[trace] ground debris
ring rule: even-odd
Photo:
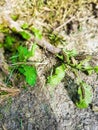
[[[4,83],[0,82],[0,92],[6,92],[6,94],[4,95],[0,95],[0,103],[1,103],[6,99],[11,96],[14,96],[20,93],[20,90],[16,88],[8,88]]]
[[[9,77],[10,73],[9,70],[9,66],[6,62],[4,55],[4,49],[2,48],[0,48],[0,68],[5,75]],[[11,81],[13,86],[16,86],[14,84],[14,80],[12,78],[8,79]]]

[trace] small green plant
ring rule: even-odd
[[[33,65],[25,64],[27,63],[29,58],[32,56],[34,56],[36,48],[37,45],[34,43],[31,49],[32,50],[28,50],[28,49],[25,44],[25,41],[29,39],[31,37],[29,33],[28,32],[23,30],[24,31],[18,32],[16,30],[12,33],[14,34],[10,33],[6,34],[4,42],[4,48],[10,52],[10,55],[9,62],[14,65],[14,67],[20,74],[24,75],[26,81],[30,86],[34,86],[36,82],[37,78],[37,73],[36,69]],[[25,29],[27,28],[27,24],[25,24],[21,27]],[[11,66],[10,69],[10,71],[13,70],[13,66]],[[22,36],[22,40],[21,38]]]
[[[12,13],[11,18],[15,21],[17,21],[19,17],[19,14],[13,15]]]
[[[30,58],[33,54],[34,56],[34,52],[35,44],[33,49],[33,46],[30,52],[26,47],[22,46],[19,46],[17,50],[18,50],[17,54],[11,57],[11,59],[14,63],[18,63],[21,62],[20,66],[19,64],[17,68],[17,69],[20,73],[24,75],[26,79],[26,81],[30,86],[34,86],[36,82],[37,76],[37,72],[35,67],[34,66],[26,65],[25,65],[29,57]]]
[[[95,72],[96,73],[98,74],[98,66],[96,66],[93,68]]]
[[[20,31],[19,33],[22,37],[22,38],[26,40],[30,39],[30,37],[31,37],[29,33],[25,31]]]
[[[65,76],[65,72],[66,68],[64,64],[62,64],[62,65],[58,67],[55,69],[55,73],[52,75],[48,77],[48,83],[53,86],[55,86],[59,84]]]
[[[41,39],[42,39],[42,34],[40,30],[34,27],[30,27],[32,28],[30,29],[35,36],[36,38]]]
[[[11,49],[11,48],[13,45],[15,41],[15,38],[12,36],[7,34],[5,38],[4,48],[5,47],[7,49]]]
[[[52,75],[48,77],[48,82],[51,86],[55,86],[59,84],[64,78],[65,77],[66,79],[65,75],[65,71],[67,73],[69,72],[67,72],[69,69],[74,72],[77,77],[78,78],[79,78],[78,75],[77,71],[80,71],[86,74],[90,74],[89,75],[93,73],[93,72],[98,73],[98,66],[92,67],[89,63],[89,62],[91,58],[89,56],[88,58],[83,60],[79,62],[75,60],[76,56],[78,55],[76,51],[74,50],[69,51],[67,50],[63,50],[63,54],[62,52],[63,55],[57,55],[57,56],[63,63],[64,64],[60,66],[55,69],[55,73]],[[77,99],[75,103],[78,108],[87,108],[91,102],[92,101],[93,93],[92,91],[92,87],[84,82],[85,81],[80,80],[78,84],[77,82],[78,89],[77,90],[76,96],[77,95],[79,96],[79,100],[77,102]]]
[[[67,64],[71,64],[71,58],[77,56],[77,51],[75,50],[68,50],[70,51],[63,49],[64,58],[66,58],[63,60],[66,60]]]
[[[49,31],[48,37],[50,41],[50,43],[56,46],[58,45],[65,44],[65,40],[63,39],[64,38],[56,34],[51,31]]]
[[[22,24],[21,28],[24,29],[28,29],[29,25],[27,23],[23,23],[25,24]]]
[[[37,77],[37,73],[35,67],[34,66],[22,65],[18,68],[18,69],[20,73],[21,73],[26,77],[26,81],[29,85],[34,86],[36,82]]]
[[[9,29],[7,25],[6,24],[5,22],[4,24],[0,24],[0,32],[5,33],[9,33]]]
[[[78,99],[80,99],[77,103],[76,101],[76,106],[79,108],[87,108],[88,106],[92,101],[92,95],[93,97],[92,91],[92,87],[84,82],[82,82],[84,81],[80,82],[78,90],[78,94],[80,98]]]
[[[18,54],[19,61],[25,61],[32,56],[32,52],[27,49],[27,47],[25,47],[21,45],[20,45],[17,50],[18,50],[18,52],[19,56]]]

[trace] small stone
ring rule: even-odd
[[[24,115],[28,118],[31,116],[31,112],[30,114],[29,112]]]
[[[75,130],[71,127],[73,126],[69,126],[64,129],[66,130]]]
[[[95,124],[91,126],[91,130],[98,130],[98,124]]]
[[[64,120],[62,125],[65,126],[71,126],[72,121],[70,120]]]
[[[28,123],[28,130],[32,130],[32,124],[30,123]]]
[[[84,130],[90,130],[90,126],[86,126],[85,125]]]
[[[93,106],[92,109],[94,112],[98,112],[98,106]]]

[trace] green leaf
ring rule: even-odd
[[[54,75],[48,77],[48,82],[51,86],[55,86],[58,85],[65,76],[65,65],[63,63],[62,65],[56,68],[55,71]]]
[[[31,31],[34,33],[35,37],[39,38],[37,39],[42,39],[42,35],[41,31],[34,27],[31,27]]]
[[[17,53],[13,53],[13,55],[9,58],[13,64],[16,63],[19,56]]]
[[[7,25],[8,24],[0,24],[0,32],[5,33],[9,33],[9,29]]]
[[[63,60],[64,59],[63,55],[56,54],[58,55],[56,55],[59,59]]]
[[[63,49],[63,53],[64,52],[66,56],[66,60],[70,65],[70,60],[71,62],[70,58],[73,57],[77,56],[77,52],[74,48],[74,50],[69,50]]]
[[[5,45],[4,46],[8,49],[10,49],[15,41],[15,38],[9,35],[8,34],[5,38]]]
[[[18,67],[19,72],[24,75],[25,71],[23,66],[22,65],[19,69]]]
[[[19,18],[19,14],[15,14],[17,15],[11,15],[11,18],[15,21]]]
[[[27,48],[22,46],[19,46],[18,49],[19,57],[19,61],[26,61],[29,57],[29,52]]]
[[[36,45],[35,43],[32,47],[31,51],[29,51],[26,47],[20,46],[18,47],[18,51],[19,55],[18,53],[19,57],[19,61],[25,61],[32,56],[34,56],[36,47]]]
[[[28,29],[29,25],[26,23],[25,23],[20,27],[23,29]]]
[[[79,61],[81,62],[76,65],[76,68],[82,71],[83,72],[85,72],[90,75],[94,72],[94,68],[89,64],[89,62],[91,58],[92,57],[87,57],[87,58],[81,61]]]
[[[84,69],[90,76],[94,71],[94,68],[92,66],[88,65],[89,66],[85,66]]]
[[[3,43],[0,43],[0,48],[4,47],[3,46]]]
[[[78,102],[76,102],[76,106],[79,108],[87,108],[88,106],[92,101],[93,94],[92,93],[92,87],[84,82],[82,81],[80,84],[79,88],[78,89],[78,93],[80,97],[80,101]]]
[[[30,39],[30,37],[31,37],[29,33],[25,31],[20,31],[19,33],[22,37],[22,38],[26,40]]]
[[[77,56],[77,51],[75,49],[71,50],[69,50],[63,49],[64,53],[66,53],[67,54],[69,58]]]
[[[36,48],[38,47],[36,43],[34,43],[30,52],[31,52],[31,56],[34,56],[35,54]]]
[[[95,66],[94,69],[95,72],[98,73],[98,66]]]
[[[17,34],[18,32],[18,30],[14,27],[11,28],[12,32]]]
[[[34,86],[36,82],[37,78],[37,73],[35,67],[26,65],[22,65],[20,69],[19,67],[20,74],[21,73],[25,76],[26,80],[26,81],[29,85]]]

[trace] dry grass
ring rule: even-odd
[[[83,9],[85,5],[85,3],[95,2],[96,4],[97,0],[86,0],[88,1],[84,0],[60,0],[62,1],[58,0],[25,0],[21,1],[15,0],[11,0],[10,2],[7,0],[6,0],[7,2],[7,6],[12,7],[8,9],[12,11],[13,9],[13,14],[18,14],[20,15],[20,19],[25,20],[29,22],[33,21],[33,20],[37,19],[38,19],[40,23],[41,22],[42,22],[44,26],[44,24],[48,24],[48,26],[54,28],[52,27],[56,28],[56,27],[61,25],[68,19],[74,15],[75,15],[76,11],[79,10]],[[32,20],[29,19],[34,19]]]
[[[96,2],[98,1],[94,0],[96,1],[92,0],[87,0],[89,1],[81,0],[60,0],[62,1],[56,0],[50,0],[52,1],[47,1],[47,3],[46,4],[42,4],[42,5],[39,11],[39,15],[38,16],[42,18],[44,23],[46,22],[49,26],[53,28],[53,27],[56,28],[56,27],[61,25],[71,17],[74,15],[75,15],[76,11],[81,10],[85,7],[85,3]],[[36,16],[36,13],[35,14]]]

